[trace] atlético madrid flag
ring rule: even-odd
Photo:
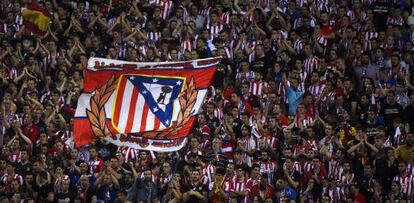
[[[91,58],[88,62],[88,66],[85,72],[84,92],[79,98],[74,121],[74,142],[77,147],[89,144],[96,138],[101,138],[120,146],[127,146],[135,148],[156,151],[175,151],[181,149],[186,141],[186,137],[191,131],[195,118],[199,111],[216,70],[216,66],[221,58],[213,58],[182,62],[140,63],[98,58]]]
[[[27,29],[32,32],[38,35],[42,36],[46,33],[49,26],[49,23],[52,17],[50,13],[36,3],[32,2],[27,5],[27,8],[23,9],[22,12],[23,22],[26,28]]]

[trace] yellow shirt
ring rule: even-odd
[[[414,146],[409,147],[405,145],[401,145],[403,146],[399,146],[396,150],[396,156],[400,159],[406,162],[410,160],[411,158],[411,153],[414,152]]]

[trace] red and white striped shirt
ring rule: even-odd
[[[97,177],[102,170],[104,166],[104,161],[98,157],[97,156],[96,161],[89,161],[88,164],[90,169],[90,173],[95,177]]]
[[[331,201],[329,202],[334,203],[339,202],[342,198],[344,194],[343,190],[339,187],[330,188],[324,187],[322,192],[322,196],[323,196],[327,195],[331,197]]]
[[[266,174],[268,174],[269,181],[271,182],[273,179],[273,175],[276,169],[276,164],[273,162],[269,161],[267,162],[260,162],[260,173],[261,175]]]
[[[249,54],[248,58],[249,62],[253,62],[255,59],[255,50],[257,45],[262,43],[259,42],[261,41],[251,40],[253,41],[249,41],[247,44],[247,47],[251,49],[253,51]],[[242,49],[244,49],[244,47],[242,44]]]
[[[303,48],[303,43],[301,39],[297,39],[294,43],[294,49],[296,53],[296,54],[300,54]]]
[[[307,172],[312,170],[313,168],[313,167],[312,163],[308,161],[304,163],[301,163],[297,161],[294,164],[294,166],[295,170],[299,172],[302,175],[307,173]]]
[[[276,92],[279,97],[280,95],[281,100],[280,102],[284,104],[287,104],[288,103],[288,99],[286,93],[283,83],[281,83],[277,85]]]
[[[403,20],[402,16],[399,16],[395,17],[389,17],[387,20],[387,25],[397,25],[402,26],[404,23],[404,18]]]
[[[9,80],[13,80],[18,77],[19,73],[19,72],[15,66],[12,67],[8,67],[4,64],[0,65],[3,67],[1,68],[5,68],[7,76],[8,81]]]
[[[265,90],[268,88],[268,84],[265,82],[261,80],[262,81],[256,82],[252,81],[251,83],[250,81],[250,88],[249,92],[254,95],[257,96],[261,96],[263,95]]]
[[[207,164],[207,167],[203,169],[203,173],[206,178],[207,176],[207,183],[210,183],[213,181],[213,174],[215,174],[216,167],[213,165],[209,164],[208,166]],[[206,183],[202,182],[205,184],[206,184]]]
[[[210,30],[210,33],[212,37],[218,37],[221,30],[223,30],[224,26],[221,24],[217,24],[211,25],[213,24],[208,24],[207,23],[206,28]]]
[[[8,157],[10,162],[15,163],[19,163],[21,160],[21,152],[19,151],[15,153],[13,153],[13,152],[9,154],[9,155]]]
[[[156,43],[161,37],[161,32],[148,32],[147,35],[148,41],[152,43]]]
[[[277,147],[278,141],[276,137],[272,136],[268,136],[267,138],[266,136],[266,141],[269,147],[273,149],[275,149]]]
[[[168,17],[170,13],[173,9],[173,2],[170,0],[154,0],[150,1],[150,4],[154,4],[160,7],[161,9],[161,16],[164,20],[168,19]]]
[[[137,159],[137,158],[139,154],[138,150],[135,149],[127,146],[121,146],[120,148],[119,146],[118,152],[122,152],[120,153],[124,154],[125,158],[124,162],[127,163]]]
[[[0,36],[2,34],[6,34],[8,29],[8,25],[9,24],[5,23],[1,25],[0,28]]]
[[[347,12],[347,16],[349,16],[350,20],[353,22],[359,19],[359,20],[363,20],[366,19],[366,15],[367,16],[365,12],[363,11],[359,11],[351,10]]]
[[[203,156],[203,152],[199,150],[196,151],[198,152],[194,152],[193,150],[188,151],[185,155],[184,158],[185,161],[188,161],[188,157],[190,153],[194,153],[199,156]]]
[[[238,191],[236,192],[247,191],[250,193],[250,192],[252,188],[253,182],[250,180],[246,178],[243,179],[245,180],[240,180],[236,179],[236,181],[230,181],[229,191],[231,192]],[[247,195],[242,199],[241,203],[248,203],[249,201],[249,196]]]
[[[200,15],[202,15],[206,20],[209,19],[210,12],[212,8],[210,7],[206,7],[208,8],[205,8],[200,11]]]
[[[324,47],[326,47],[328,45],[328,41],[325,37],[321,35],[322,36],[317,37],[317,42]]]
[[[355,182],[355,174],[353,173],[348,174],[348,178],[345,173],[341,172],[343,173],[341,173],[338,175],[338,179],[337,180],[342,184],[351,184]]]
[[[248,72],[238,72],[236,75],[235,79],[238,80],[242,80],[240,79],[245,78],[247,83],[247,81],[249,81],[253,80],[255,76],[255,73],[253,71],[249,70]]]
[[[370,50],[372,49],[370,40],[374,38],[377,38],[378,36],[378,32],[365,32],[364,35],[365,42],[364,47],[365,50]]]
[[[224,116],[223,115],[223,110],[219,108],[215,108],[214,111],[214,117],[218,118],[220,121],[223,121]]]
[[[317,84],[313,84],[308,88],[308,92],[317,99],[319,98],[323,91],[325,87],[325,84],[321,83]]]
[[[400,129],[398,128],[400,127],[396,128],[394,135],[392,135],[394,139],[393,140],[392,144],[394,148],[397,148],[398,146],[403,144],[404,142],[405,141]],[[391,136],[386,140],[390,140],[391,143]]]
[[[407,167],[407,172],[412,175],[414,175],[414,163],[409,163]]]
[[[311,75],[313,71],[317,69],[318,63],[318,58],[314,56],[310,56],[312,57],[309,57],[303,61],[303,65],[306,73],[309,75]]]
[[[184,53],[186,51],[190,51],[195,48],[195,43],[193,42],[188,38],[183,38],[182,37],[180,46],[181,48],[181,52]]]
[[[305,129],[306,128],[311,125],[313,124],[313,118],[309,116],[306,116],[302,119],[298,117],[297,116],[297,120],[295,124],[293,125],[296,127],[300,127],[301,123]]]
[[[230,13],[228,12],[224,12],[219,15],[220,20],[223,25],[228,25],[229,23],[230,17]]]
[[[300,162],[296,161],[294,162],[294,166],[293,166],[296,172],[297,171],[300,172],[298,173],[302,175],[303,173],[302,164]]]
[[[339,162],[335,159],[331,158],[328,163],[328,176],[330,177],[334,177],[334,178],[338,177],[342,167]]]
[[[17,180],[20,185],[23,185],[24,181],[22,176],[18,174],[15,173],[13,176],[13,180]],[[1,180],[3,183],[8,184],[7,181],[9,176],[10,175],[6,173],[2,176]]]
[[[393,181],[396,181],[400,183],[401,187],[401,192],[408,196],[409,196],[413,193],[414,185],[414,176],[410,174],[409,174],[405,176],[397,175],[399,176],[394,177]]]

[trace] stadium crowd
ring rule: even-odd
[[[251,202],[411,202],[414,195],[414,46],[414,16],[411,1],[401,0],[153,0],[38,0],[39,4],[53,15],[49,29],[43,38],[32,34],[22,23],[21,9],[27,4],[28,0],[1,0],[0,5],[0,99],[1,103],[0,124],[0,203],[13,202],[77,202],[81,203],[98,202],[214,202],[246,203]],[[67,141],[72,135],[74,110],[83,87],[83,71],[87,65],[88,57],[95,57],[141,62],[182,61],[218,56],[223,57],[214,79],[204,106],[186,146],[179,152],[159,153],[116,146],[100,139],[83,148],[72,148]]]

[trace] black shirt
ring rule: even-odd
[[[412,105],[407,106],[404,110],[403,115],[403,119],[408,122],[411,130],[412,132],[414,129],[414,119],[412,119],[412,117],[414,114],[414,105],[410,104]]]
[[[393,103],[395,104],[389,104],[388,102],[384,101],[382,101],[381,103],[381,107],[380,116],[381,114],[384,118],[384,121],[387,126],[387,127],[391,127],[395,118],[400,117],[403,110],[402,106],[395,102]]]
[[[34,187],[35,188],[33,188],[36,193],[37,191],[39,198],[39,200],[46,200],[48,196],[49,193],[52,192],[53,192],[53,188],[52,184],[47,184],[40,186],[39,187],[36,183]]]
[[[80,195],[82,199],[82,203],[88,203],[92,202],[92,197],[96,195],[96,191],[94,187],[90,186],[86,189],[86,190],[81,193],[83,194],[80,194]]]
[[[117,146],[111,143],[105,144],[104,144],[100,141],[98,141],[96,145],[97,149],[98,148],[97,152],[99,157],[105,161],[110,159],[111,157],[111,155],[116,154],[117,148]]]
[[[195,184],[194,185],[190,183],[190,184],[185,185],[184,184],[182,189],[183,193],[187,192],[191,190],[198,192],[201,194],[203,194],[203,192],[207,192],[208,190],[208,189],[207,185],[203,184],[200,182]],[[185,202],[193,203],[194,202],[199,202],[200,200],[195,196],[191,195],[189,199]]]
[[[56,194],[55,199],[55,203],[73,203],[76,197],[76,194],[74,192],[70,191],[69,191],[66,193],[60,192]]]
[[[19,163],[16,168],[16,172],[17,174],[21,174],[23,176],[27,174],[31,173],[32,169],[31,164],[31,162],[29,162],[26,164]]]
[[[266,57],[266,55],[263,56],[255,59],[255,60],[252,64],[252,70],[259,70],[263,77],[265,77],[267,76],[268,68],[272,68],[272,61]]]
[[[387,22],[388,16],[389,6],[389,2],[388,4],[387,0],[384,0],[384,2],[374,1],[376,2],[372,3],[371,8],[373,12],[374,15],[373,20],[374,26],[380,30],[377,31],[385,31],[386,29],[387,24],[383,22]]]

